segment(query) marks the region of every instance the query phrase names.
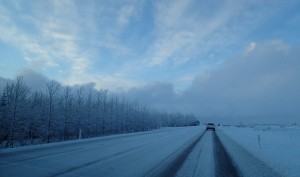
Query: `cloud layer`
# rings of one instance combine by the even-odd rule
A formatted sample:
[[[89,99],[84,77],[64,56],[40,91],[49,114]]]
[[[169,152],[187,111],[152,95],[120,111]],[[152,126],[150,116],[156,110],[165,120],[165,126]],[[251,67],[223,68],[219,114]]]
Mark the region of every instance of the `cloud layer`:
[[[112,90],[127,90],[135,86],[145,85],[149,82],[170,82],[174,84],[176,90],[185,90],[191,83],[192,78],[209,70],[216,67],[225,60],[241,52],[249,42],[254,41],[259,42],[271,39],[283,38],[288,41],[294,42],[299,34],[294,31],[300,24],[298,19],[299,13],[294,7],[299,6],[299,2],[291,0],[282,1],[278,0],[272,1],[265,0],[261,1],[199,1],[195,0],[153,1],[145,0],[111,1],[91,1],[85,2],[74,0],[43,2],[35,1],[25,2],[18,0],[0,2],[0,47],[1,53],[0,74],[12,79],[18,71],[27,68],[43,73],[49,78],[58,80],[67,84],[80,84],[86,82],[95,82],[97,88],[108,88]]]
[[[175,109],[186,112],[192,112],[204,120],[214,120],[224,122],[233,122],[237,123],[242,122],[252,123],[256,122],[265,123],[299,122],[300,116],[299,108],[300,102],[300,60],[298,59],[300,48],[299,46],[295,47],[289,46],[279,41],[270,41],[263,43],[254,45],[250,43],[251,51],[247,50],[247,53],[243,56],[228,60],[221,65],[219,69],[207,74],[205,77],[202,75],[195,78],[190,88],[189,88],[180,95],[176,95],[172,85],[164,84],[155,84],[144,88],[140,90],[131,90],[130,94],[144,103],[148,103],[160,108],[165,108],[160,105],[166,105],[170,111]],[[158,93],[163,90],[163,94]],[[158,98],[154,99],[156,95]]]
[[[263,121],[280,121],[287,117],[290,122],[300,117],[296,107],[299,103],[299,63],[296,59],[299,55],[300,1],[290,0],[254,0],[244,1],[222,0],[209,1],[187,0],[162,1],[140,0],[106,1],[55,0],[48,2],[34,0],[26,2],[20,0],[0,1],[0,78],[14,79],[16,75],[21,74],[28,78],[28,82],[35,88],[45,81],[56,80],[66,85],[88,85],[97,89],[107,89],[117,92],[126,92],[128,96],[159,108],[174,111],[193,112],[203,119],[213,119],[239,121],[254,121],[253,117]]]

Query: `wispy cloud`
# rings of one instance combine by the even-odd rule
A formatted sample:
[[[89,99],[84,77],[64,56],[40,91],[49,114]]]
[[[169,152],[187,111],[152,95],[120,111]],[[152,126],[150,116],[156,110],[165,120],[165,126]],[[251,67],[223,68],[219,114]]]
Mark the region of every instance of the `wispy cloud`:
[[[88,81],[97,82],[97,86],[105,87],[104,82],[109,87],[123,87],[128,88],[135,85],[141,85],[149,81],[164,81],[174,83],[174,88],[186,88],[181,85],[190,85],[193,76],[206,72],[206,68],[217,68],[223,61],[237,53],[250,52],[255,48],[255,43],[268,39],[269,31],[273,30],[265,26],[265,22],[276,21],[272,18],[282,18],[281,14],[298,2],[291,0],[283,1],[235,1],[231,0],[221,1],[199,1],[195,0],[155,1],[140,0],[120,1],[89,1],[85,2],[68,0],[64,1],[57,0],[49,2],[35,1],[27,2],[16,0],[10,2],[0,3],[0,41],[13,46],[21,53],[22,61],[28,67],[41,72],[46,72],[61,81],[72,83]],[[298,23],[297,19],[293,17],[293,24]],[[264,29],[263,33],[257,33],[256,30]],[[244,49],[249,45],[247,51]]]
[[[135,15],[135,6],[133,5],[126,5],[122,7],[121,8],[118,13],[118,20],[117,18],[118,23],[122,26],[123,25],[127,25],[129,22],[131,17]]]
[[[260,29],[262,24],[272,18],[272,15],[279,14],[291,5],[291,3],[283,3],[263,1],[259,3],[252,1],[247,2],[241,1],[232,1],[212,2],[208,3],[193,0],[183,1],[160,1],[155,4],[155,40],[149,47],[147,56],[144,61],[150,66],[160,66],[167,63],[171,64],[186,63],[193,59],[200,60],[207,60],[209,55],[214,55],[217,60],[221,60],[231,55],[229,54],[243,49],[249,42],[245,41],[246,36],[252,35],[253,31]]]
[[[188,61],[193,56],[191,52],[196,48],[197,43],[201,42],[200,40],[201,33],[199,25],[201,25],[197,18],[196,14],[190,14],[189,11],[192,5],[193,5],[192,0],[187,1],[163,2],[158,2],[156,5],[155,21],[156,27],[156,41],[150,46],[149,51],[149,57],[145,60],[152,66],[164,64],[165,62],[170,61],[174,63],[183,63]],[[182,58],[184,62],[180,61]],[[205,28],[205,24],[201,24],[204,26]]]
[[[9,14],[5,9],[1,8],[1,21],[0,26],[1,40],[6,42],[11,43],[16,46],[21,50],[24,55],[24,59],[35,67],[37,63],[41,64],[40,66],[44,67],[45,66],[54,66],[58,65],[54,61],[50,55],[49,51],[47,50],[45,46],[42,46],[40,41],[39,41],[31,35],[27,34],[18,28],[16,24],[13,23]],[[31,56],[33,55],[37,56],[34,58]]]
[[[29,68],[43,72],[54,67],[62,72],[63,78],[58,80],[70,85],[81,84],[94,81],[97,88],[108,88],[112,90],[121,89],[127,90],[131,87],[139,85],[139,83],[115,74],[103,74],[93,73],[89,70],[96,56],[90,56],[89,52],[80,46],[81,43],[84,39],[85,35],[80,34],[80,24],[78,23],[66,24],[71,17],[65,16],[62,18],[59,14],[66,7],[53,3],[55,14],[51,14],[46,16],[41,14],[38,18],[25,15],[21,18],[35,27],[38,32],[37,34],[31,34],[21,28],[16,24],[15,24],[11,14],[3,8],[1,11],[1,21],[0,26],[1,40],[11,43],[22,51],[23,58],[27,63]],[[96,46],[108,48],[118,51],[121,53],[127,50],[113,38],[106,41],[101,41],[97,42]],[[76,16],[76,11],[71,13]],[[43,13],[41,10],[35,13]],[[123,88],[115,88],[118,86]]]
[[[28,63],[28,67],[46,70],[52,67],[56,67],[61,70],[65,70],[69,75],[74,73],[78,74],[86,72],[86,71],[91,63],[91,60],[86,51],[85,51],[79,46],[82,39],[79,33],[80,25],[71,20],[76,18],[77,14],[75,6],[71,1],[64,3],[53,1],[49,6],[53,8],[49,10],[54,13],[50,13],[44,12],[45,9],[35,10],[36,16],[32,16],[22,13],[18,15],[23,19],[27,26],[31,26],[35,28],[36,33],[29,33],[29,31],[24,30],[22,26],[18,26],[13,19],[13,14],[3,11],[2,10],[2,15],[5,20],[0,23],[1,27],[2,40],[12,43],[22,51],[24,60]],[[65,12],[68,6],[68,12]]]

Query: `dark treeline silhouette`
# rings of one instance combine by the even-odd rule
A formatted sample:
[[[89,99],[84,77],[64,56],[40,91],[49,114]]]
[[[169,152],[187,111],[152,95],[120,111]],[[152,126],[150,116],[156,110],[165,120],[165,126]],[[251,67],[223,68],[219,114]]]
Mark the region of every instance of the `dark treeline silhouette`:
[[[195,125],[198,122],[193,115],[184,115],[180,113],[171,113],[161,112],[149,107],[139,104],[135,101],[131,101],[123,97],[111,93],[106,90],[96,90],[91,88],[63,86],[59,83],[55,81],[51,81],[45,86],[46,90],[33,91],[27,86],[23,77],[19,76],[13,82],[8,82],[1,93],[0,102],[0,140],[2,148],[54,142],[68,140],[117,134],[152,130],[164,127],[171,127]]]

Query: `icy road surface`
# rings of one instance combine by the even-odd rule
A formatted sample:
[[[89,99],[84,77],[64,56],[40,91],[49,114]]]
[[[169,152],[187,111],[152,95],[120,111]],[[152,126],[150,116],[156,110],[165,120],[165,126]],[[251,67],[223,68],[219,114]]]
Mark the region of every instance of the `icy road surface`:
[[[272,169],[257,160],[235,143],[223,136],[222,132],[204,131],[204,127],[189,127],[185,128],[171,128],[148,132],[104,137],[78,141],[57,143],[12,149],[0,150],[0,177],[26,176],[31,177],[85,176],[92,177],[129,177],[152,176],[164,177],[171,176],[250,176],[254,174],[257,176],[279,176]],[[247,165],[251,165],[250,170],[256,170],[255,173],[246,171],[245,165],[237,163],[243,163],[244,159]],[[233,150],[224,150],[229,147]],[[259,164],[258,168],[255,164]],[[218,139],[222,137],[225,139]],[[227,154],[229,152],[234,154]]]

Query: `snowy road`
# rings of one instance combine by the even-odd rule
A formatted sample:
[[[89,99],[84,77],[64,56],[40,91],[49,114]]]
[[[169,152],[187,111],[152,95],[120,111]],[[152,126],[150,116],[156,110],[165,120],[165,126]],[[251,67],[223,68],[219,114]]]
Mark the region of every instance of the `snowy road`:
[[[193,177],[202,176],[200,177],[223,176],[239,176],[237,171],[234,167],[231,161],[219,140],[214,131],[207,131],[199,141],[193,150],[189,155],[185,161],[183,165],[176,175],[177,177],[181,177],[186,176]]]
[[[67,142],[21,148],[2,150],[0,152],[0,177],[26,176],[35,177],[82,176],[93,177],[110,176],[114,177],[157,176],[238,176],[244,171],[239,171],[235,160],[232,162],[221,143],[228,143],[225,137],[225,142],[220,141],[216,133],[211,131],[205,132],[203,127],[190,127],[186,128],[172,128],[149,132],[112,136],[72,142]],[[245,159],[250,154],[246,154]]]

